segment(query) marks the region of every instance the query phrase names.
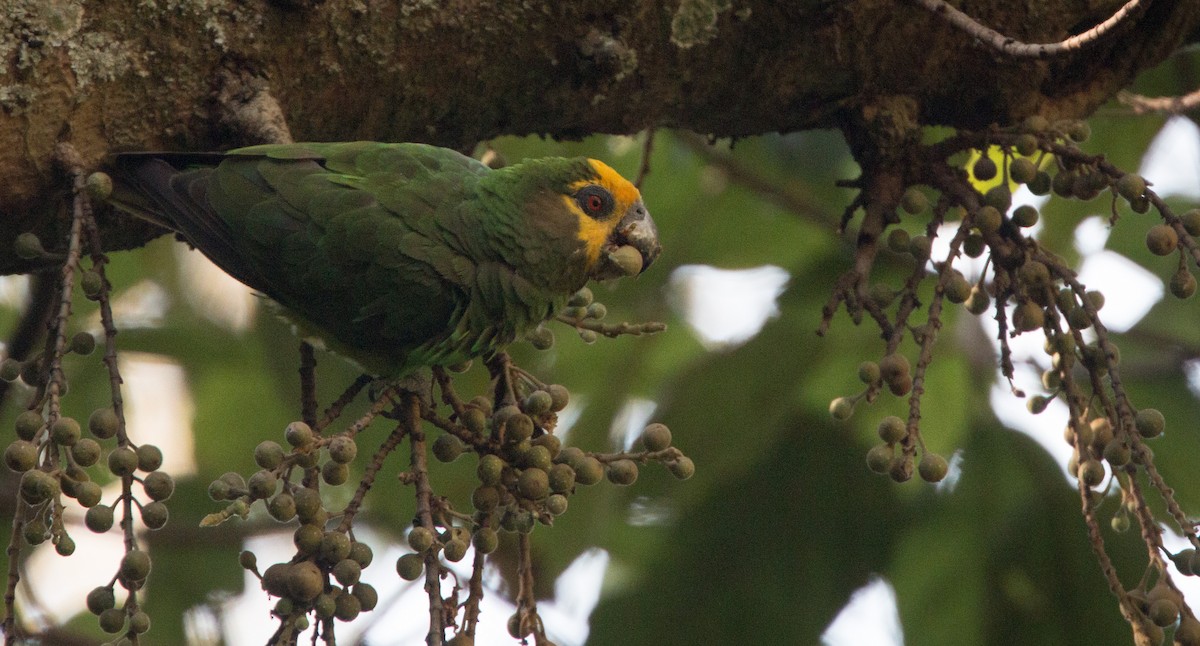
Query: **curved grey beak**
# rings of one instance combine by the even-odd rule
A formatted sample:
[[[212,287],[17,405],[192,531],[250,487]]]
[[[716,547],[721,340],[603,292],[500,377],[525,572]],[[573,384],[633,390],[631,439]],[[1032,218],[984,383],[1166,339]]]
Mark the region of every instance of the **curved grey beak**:
[[[614,237],[619,244],[624,244],[634,247],[641,254],[643,261],[641,272],[649,267],[662,251],[658,238],[657,228],[642,200],[638,200],[628,210],[616,228]]]

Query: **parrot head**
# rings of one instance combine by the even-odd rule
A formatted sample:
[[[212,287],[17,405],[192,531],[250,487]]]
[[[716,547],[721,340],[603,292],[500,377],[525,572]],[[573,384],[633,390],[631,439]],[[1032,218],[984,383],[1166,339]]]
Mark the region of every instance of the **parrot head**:
[[[568,185],[570,193],[562,197],[569,211],[575,215],[579,224],[578,238],[584,245],[589,273],[593,278],[600,279],[639,274],[652,264],[661,251],[656,227],[644,204],[638,189],[604,162],[588,158],[585,165],[593,171],[592,177],[578,180]],[[622,253],[622,247],[631,247],[636,253],[636,258],[628,252]]]
[[[603,161],[587,158],[545,158],[532,160],[497,170],[484,181],[501,198],[493,201],[492,213],[503,211],[502,202],[522,203],[520,221],[533,229],[519,251],[525,256],[522,262],[512,262],[512,266],[539,267],[537,279],[548,288],[568,293],[578,290],[588,280],[599,280],[638,275],[653,263],[661,251],[656,227],[636,187]]]

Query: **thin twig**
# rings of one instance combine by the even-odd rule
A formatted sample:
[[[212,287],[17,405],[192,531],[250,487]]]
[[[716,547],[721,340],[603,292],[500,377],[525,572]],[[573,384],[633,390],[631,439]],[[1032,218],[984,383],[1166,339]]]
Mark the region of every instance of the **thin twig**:
[[[429,481],[425,437],[420,427],[420,399],[418,395],[405,393],[402,399],[400,424],[409,437],[411,448],[411,466],[415,484],[417,518],[420,525],[436,535],[432,514],[432,491]],[[445,626],[440,583],[441,567],[437,550],[431,548],[425,552],[425,589],[429,599],[429,612],[430,622],[426,640],[427,646],[442,646]]]
[[[372,377],[366,374],[362,374],[339,396],[337,400],[326,409],[321,419],[316,425],[312,425],[312,428],[319,433],[340,416],[345,407],[352,401],[364,387],[371,383]]]
[[[482,601],[484,594],[482,583],[483,573],[486,559],[486,555],[476,548],[473,560],[471,577],[468,584],[468,597],[465,603],[462,630],[469,638],[474,638]],[[480,525],[485,527],[489,525],[490,514],[483,514],[480,520]]]
[[[299,349],[300,355],[300,365],[298,371],[300,380],[301,398],[301,419],[311,427],[315,427],[317,422],[316,415],[318,405],[316,391],[316,378],[315,374],[316,362],[314,347],[306,341],[301,341]]]
[[[643,146],[640,166],[634,183],[635,187],[641,189],[644,181],[650,170],[650,161],[653,149],[656,131],[653,128],[646,131],[646,138]]]
[[[836,225],[838,220],[824,206],[805,192],[798,190],[791,185],[783,185],[773,181],[736,159],[730,154],[717,150],[701,137],[693,135],[681,134],[678,140],[706,161],[721,170],[732,180],[760,194],[785,209],[792,212],[806,220],[825,227]]]
[[[1180,96],[1150,97],[1125,91],[1119,92],[1117,96],[1117,100],[1133,109],[1134,114],[1140,115],[1150,112],[1169,114],[1179,114],[1200,108],[1200,88]]]
[[[354,518],[360,509],[363,501],[371,488],[388,455],[392,453],[405,436],[407,429],[404,425],[397,425],[373,455],[362,476],[354,495],[344,510],[342,518],[336,531],[344,533],[350,530]]]
[[[1044,58],[1076,51],[1096,41],[1127,18],[1142,4],[1143,0],[1130,0],[1109,18],[1085,32],[1056,43],[1025,43],[1004,35],[983,25],[942,0],[914,0],[916,3],[1000,53],[1016,58]]]

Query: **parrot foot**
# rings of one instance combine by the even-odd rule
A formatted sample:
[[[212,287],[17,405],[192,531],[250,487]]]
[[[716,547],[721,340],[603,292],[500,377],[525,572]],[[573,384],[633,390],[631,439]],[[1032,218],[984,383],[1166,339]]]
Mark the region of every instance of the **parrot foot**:
[[[432,407],[433,403],[432,390],[432,381],[429,374],[424,371],[419,371],[412,374],[398,378],[379,378],[374,380],[368,389],[368,396],[371,402],[376,402],[381,397],[402,393],[410,393],[418,396],[423,407]]]

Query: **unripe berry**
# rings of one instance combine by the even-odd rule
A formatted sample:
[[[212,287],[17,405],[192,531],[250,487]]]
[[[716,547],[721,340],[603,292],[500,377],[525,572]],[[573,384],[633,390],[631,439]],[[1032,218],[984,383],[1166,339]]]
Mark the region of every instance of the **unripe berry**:
[[[641,438],[644,446],[650,451],[660,451],[664,450],[670,446],[672,439],[672,433],[666,425],[659,423],[654,423],[645,427]]]
[[[413,527],[408,534],[407,541],[410,547],[418,554],[423,553],[432,547],[435,539],[433,532],[424,526]]]
[[[975,178],[980,181],[988,181],[996,177],[998,171],[996,163],[987,156],[982,156],[973,164],[972,172]]]
[[[447,434],[442,434],[433,442],[432,451],[436,459],[442,462],[447,463],[455,461],[465,451],[465,446],[459,438],[453,435]]]
[[[378,600],[378,593],[372,585],[366,583],[360,582],[354,586],[351,594],[359,600],[362,611],[371,611],[377,606]]]
[[[349,477],[349,470],[348,465],[336,462],[331,460],[323,464],[321,470],[322,480],[326,483],[332,486],[337,486],[345,483]]]
[[[75,445],[71,447],[71,454],[77,464],[82,467],[90,467],[97,463],[102,453],[102,449],[99,443],[92,439],[84,437],[80,439]]]
[[[107,463],[109,469],[115,476],[122,477],[131,475],[137,470],[137,455],[135,451],[128,447],[117,447],[109,454]]]
[[[356,443],[352,438],[345,436],[338,436],[331,439],[328,445],[330,459],[339,464],[347,464],[353,461],[357,454],[357,447]]]
[[[357,562],[349,558],[345,558],[337,562],[331,571],[335,579],[344,586],[350,586],[357,583],[361,575],[362,568]]]
[[[297,550],[302,555],[307,555],[315,553],[320,549],[325,533],[319,525],[305,523],[299,526],[293,533],[293,543]]]
[[[1139,434],[1146,438],[1153,438],[1161,435],[1165,427],[1165,418],[1161,412],[1153,408],[1146,408],[1138,411],[1135,418],[1135,424]]]
[[[955,271],[948,279],[944,288],[945,297],[951,302],[957,304],[962,304],[970,297],[972,290],[972,285],[960,274]]]
[[[552,401],[551,411],[556,412],[563,410],[569,402],[570,395],[567,388],[558,384],[553,384],[546,387],[546,391],[551,395]]]
[[[160,529],[167,524],[169,517],[169,511],[164,503],[157,501],[153,501],[142,506],[141,513],[142,520],[147,529],[154,530]]]
[[[256,472],[250,477],[247,483],[247,489],[252,499],[266,499],[273,496],[278,485],[278,478],[273,472],[264,469]]]
[[[1077,475],[1084,485],[1090,488],[1097,486],[1104,480],[1105,472],[1103,465],[1097,460],[1091,458],[1080,463],[1077,471]]]
[[[510,417],[505,423],[505,438],[507,442],[514,443],[529,439],[532,435],[534,428],[533,421],[529,416],[522,413],[518,413]]]
[[[944,479],[948,471],[948,463],[943,457],[935,453],[926,451],[917,467],[921,478],[927,482],[934,483],[939,482]]]
[[[1019,154],[1026,156],[1030,156],[1037,152],[1038,148],[1038,139],[1032,134],[1027,133],[1019,136],[1014,143],[1014,147]],[[1036,130],[1028,128],[1025,129],[1034,132],[1044,129],[1044,127]],[[1028,124],[1029,119],[1025,120]]]
[[[870,470],[879,474],[885,474],[890,470],[894,455],[894,450],[891,444],[886,443],[882,443],[874,446],[868,451],[866,460]]]
[[[312,601],[324,590],[324,578],[318,566],[310,561],[303,561],[291,565],[286,575],[286,586],[289,596],[294,600],[302,603]]]
[[[932,240],[927,236],[922,235],[912,237],[909,246],[909,251],[918,262],[924,262],[928,260],[932,253]]]
[[[358,598],[351,594],[344,593],[336,596],[336,607],[334,617],[340,621],[346,622],[353,621],[362,611],[361,605]]]
[[[138,470],[145,472],[151,472],[160,468],[163,463],[163,456],[161,450],[157,446],[150,444],[142,444],[136,448]]]
[[[901,198],[900,204],[903,210],[909,214],[919,214],[926,210],[929,206],[929,202],[925,194],[915,187],[910,187],[906,189]],[[993,177],[995,173],[994,164],[993,164]],[[978,173],[978,162],[975,167]]]
[[[115,607],[115,594],[112,587],[104,586],[93,588],[88,594],[86,600],[87,609],[93,614],[98,615],[104,611]]]
[[[574,488],[576,477],[574,469],[566,464],[555,464],[549,468],[548,477],[550,489],[554,492],[559,493],[569,492]]]
[[[592,485],[598,483],[604,476],[604,467],[595,457],[589,456],[584,456],[575,468],[576,472],[576,482],[583,485]]]
[[[497,489],[492,486],[483,485],[474,489],[472,493],[472,506],[478,511],[487,512],[493,510],[499,505],[500,499],[500,495]]]
[[[549,484],[548,475],[545,470],[538,468],[528,468],[523,470],[518,480],[518,489],[522,496],[534,500],[545,498],[549,493],[550,489]]]
[[[631,460],[625,459],[621,459],[608,463],[606,473],[608,480],[614,484],[625,486],[633,484],[637,480],[638,474],[638,465]]]
[[[280,465],[284,458],[284,452],[281,446],[276,442],[269,440],[258,443],[254,451],[254,459],[256,464],[263,469],[274,469]]]
[[[907,429],[904,420],[896,416],[887,416],[880,421],[877,427],[877,434],[883,441],[889,444],[893,444],[902,440],[907,434]]]
[[[309,425],[301,421],[296,421],[289,424],[285,429],[285,439],[289,445],[298,448],[305,448],[311,445],[314,439],[314,433]]]
[[[1186,267],[1181,267],[1172,277],[1170,281],[1169,288],[1172,294],[1176,297],[1182,299],[1190,298],[1197,291],[1197,280]]]
[[[154,471],[143,477],[143,486],[147,496],[155,501],[164,501],[170,498],[173,493],[175,486],[173,478],[168,474],[161,471]]]
[[[81,431],[79,423],[74,419],[70,417],[61,417],[55,421],[50,430],[50,436],[53,442],[61,446],[72,446],[81,438]]]
[[[1090,136],[1091,132],[1089,124],[1084,121],[1075,121],[1067,124],[1066,135],[1072,140],[1080,143],[1086,141]]]
[[[114,513],[111,508],[103,505],[98,505],[89,508],[85,515],[85,526],[91,531],[95,533],[105,533],[113,526],[114,520]]]
[[[1016,158],[1010,163],[1009,170],[1010,178],[1014,181],[1022,184],[1026,184],[1032,181],[1037,175],[1037,168],[1031,160],[1022,158]]]
[[[96,344],[95,337],[91,334],[87,332],[79,332],[72,337],[70,344],[70,351],[82,356],[90,355],[95,350]]]
[[[7,382],[13,382],[20,378],[22,367],[21,362],[11,357],[7,357],[0,364],[0,380]]]
[[[16,440],[7,446],[4,453],[4,460],[6,465],[12,470],[19,473],[23,473],[32,469],[36,466],[38,449],[32,442],[21,440]]]
[[[495,551],[499,545],[499,537],[496,531],[489,527],[482,527],[476,531],[472,537],[472,543],[479,552],[485,554],[489,554]]]
[[[878,363],[871,361],[865,361],[859,364],[858,371],[858,376],[861,381],[866,384],[874,383],[880,379],[880,369]]]
[[[1174,228],[1166,224],[1158,224],[1149,229],[1146,236],[1146,246],[1154,255],[1165,256],[1171,254],[1177,249],[1178,243],[1178,235]]]
[[[20,258],[30,260],[43,256],[46,252],[40,240],[37,235],[30,232],[23,232],[14,239],[13,246],[14,253]]]
[[[448,561],[454,562],[458,562],[465,556],[468,545],[465,541],[455,539],[446,542],[443,548],[443,554]]]
[[[503,470],[505,465],[503,460],[495,455],[489,454],[481,457],[476,470],[477,476],[482,483],[486,485],[494,485],[500,483]]]
[[[102,500],[102,490],[100,484],[90,481],[79,483],[75,495],[76,499],[82,507],[87,508],[95,507]]]
[[[147,578],[151,570],[151,560],[149,556],[146,552],[139,550],[133,550],[126,553],[122,559],[119,568],[119,575],[123,580],[132,582],[141,581]]]
[[[1005,184],[1000,184],[988,190],[984,196],[984,204],[994,207],[1001,213],[1007,212],[1011,206],[1012,199],[1011,192]]]
[[[104,278],[96,271],[89,270],[82,272],[80,279],[80,287],[84,294],[89,298],[95,299],[103,292],[105,284]]]
[[[56,497],[60,492],[59,480],[46,472],[34,469],[25,471],[21,476],[19,486],[22,499],[31,505],[37,505]]]
[[[899,353],[893,353],[884,357],[879,363],[882,378],[884,382],[889,383],[908,377],[910,373],[911,366],[907,357]]]
[[[695,465],[692,459],[686,456],[682,456],[677,459],[667,464],[668,469],[674,477],[680,480],[686,480],[692,477],[695,472]]]
[[[557,516],[563,514],[567,510],[568,504],[568,500],[566,496],[561,494],[552,494],[546,498],[546,511],[553,516]]]
[[[1187,233],[1192,236],[1200,236],[1200,209],[1193,209],[1180,216],[1181,223]]]
[[[292,491],[296,506],[296,512],[302,522],[310,522],[323,510],[323,506],[319,491],[317,489],[308,487],[300,487]]]
[[[844,397],[838,397],[831,401],[829,408],[830,415],[836,420],[842,421],[851,417],[854,410],[854,402],[850,398]]]
[[[1039,329],[1044,325],[1044,313],[1041,307],[1032,301],[1024,301],[1015,308],[1011,317],[1013,326],[1018,332],[1028,332]]]
[[[116,633],[122,630],[125,622],[126,614],[123,609],[110,608],[100,613],[98,622],[101,629],[108,634]]]
[[[420,577],[424,568],[424,562],[422,557],[417,554],[406,554],[398,558],[396,566],[397,572],[401,578],[407,581],[412,581]]]
[[[119,420],[114,410],[110,408],[95,409],[89,418],[88,427],[92,435],[98,439],[108,439],[114,437],[117,433],[119,429]]]
[[[1013,223],[1020,227],[1026,228],[1034,226],[1038,222],[1040,215],[1036,207],[1029,205],[1023,205],[1014,210],[1012,217]]]
[[[1127,173],[1118,179],[1115,186],[1117,192],[1127,200],[1133,200],[1141,196],[1145,193],[1147,186],[1145,180],[1141,177],[1132,173]]]
[[[1039,196],[1045,196],[1049,194],[1051,190],[1052,182],[1051,176],[1047,172],[1038,170],[1031,181],[1026,186],[1032,194]]]
[[[549,392],[540,389],[532,392],[526,397],[522,403],[522,408],[528,415],[540,415],[550,411],[553,404],[553,399]]]

